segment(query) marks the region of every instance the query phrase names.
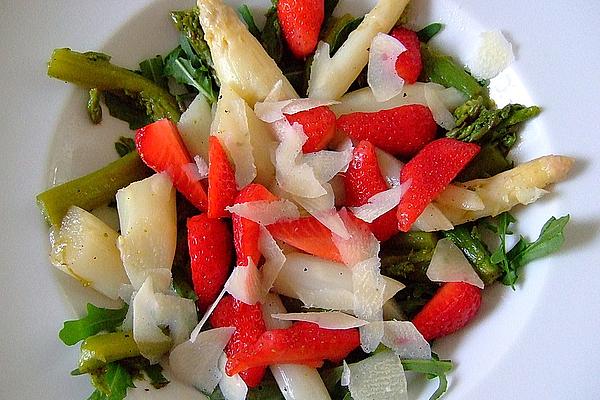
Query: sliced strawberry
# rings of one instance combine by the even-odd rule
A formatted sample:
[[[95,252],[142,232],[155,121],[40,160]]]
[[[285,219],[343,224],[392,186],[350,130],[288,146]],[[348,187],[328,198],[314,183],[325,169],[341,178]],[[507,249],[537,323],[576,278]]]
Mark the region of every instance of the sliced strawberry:
[[[481,304],[481,289],[467,283],[459,282],[450,282],[444,284],[414,318],[412,322],[425,339],[429,341],[453,333],[465,326],[477,313]]]
[[[322,366],[323,362],[327,360],[337,363],[346,358],[348,354],[360,345],[360,337],[358,329],[330,330],[321,328],[316,324],[305,322],[294,323],[290,328],[271,330],[264,333],[253,346],[248,347],[243,351],[236,353],[228,362],[226,371],[229,376],[256,367],[264,367],[275,364],[300,364],[315,367]]]
[[[198,297],[198,307],[202,313],[215,301],[222,289],[229,274],[233,253],[232,234],[227,224],[223,220],[209,218],[207,214],[202,214],[188,219],[187,223],[188,237],[188,244],[190,256],[192,279],[195,293]]]
[[[156,172],[166,172],[172,180],[174,187],[188,199],[194,206],[203,211],[207,211],[207,195],[203,184],[190,173],[187,168],[194,167],[194,163],[188,152],[174,123],[167,119],[162,119],[137,130],[135,138],[136,147],[143,162]]]
[[[450,138],[441,138],[430,143],[426,146],[402,168],[400,179],[402,183],[411,180],[411,184],[399,203],[397,216],[400,231],[407,232],[426,207],[430,203],[453,181],[460,172],[478,153],[480,148],[477,144],[464,142]]]
[[[321,106],[308,110],[289,115],[285,115],[290,124],[297,123],[302,125],[304,132],[308,137],[308,141],[304,144],[302,149],[304,153],[316,152],[325,149],[336,133],[336,117],[329,107],[325,106]]]
[[[284,37],[289,48],[296,58],[304,58],[308,56],[315,50],[319,37],[320,32],[324,19],[324,13],[325,9],[323,0],[279,0],[277,4],[277,12],[278,18]]]
[[[411,84],[415,83],[421,73],[422,67],[422,63],[420,47],[420,42],[416,32],[399,26],[390,31],[390,35],[400,41],[406,49],[406,51],[400,54],[396,62],[396,70],[398,74],[406,83]]]
[[[228,217],[230,214],[225,208],[234,204],[235,199],[238,193],[235,176],[235,170],[219,140],[216,136],[209,136],[209,164],[208,187],[208,215],[212,218]]]
[[[374,145],[367,141],[362,141],[354,148],[352,159],[344,176],[344,181],[346,201],[346,206],[355,207],[366,204],[370,198],[379,193],[388,189],[387,183],[381,173]],[[378,240],[383,241],[388,239],[397,232],[397,221],[395,209],[392,209],[369,224],[369,227]]]
[[[266,330],[266,329],[260,304],[252,305],[248,305],[238,300],[227,294],[219,303],[210,317],[210,323],[214,328],[223,327],[235,327],[236,329],[224,350],[228,357],[227,370],[229,370],[232,357],[241,352],[245,352],[252,348],[256,342]],[[246,370],[240,374],[245,383],[250,387],[255,387],[259,385],[267,369],[263,366]]]
[[[313,217],[302,217],[298,219],[278,222],[267,227],[273,237],[301,250],[319,257],[339,262],[342,260],[338,250],[332,239],[332,234],[330,230]]]
[[[343,132],[355,140],[368,140],[377,147],[395,156],[407,158],[412,156],[436,137],[437,126],[430,109],[423,105],[416,104],[402,106],[391,109],[368,113],[353,113],[341,116],[337,121],[337,129]]]
[[[232,218],[234,238],[234,242],[237,256],[237,265],[246,265],[249,256],[257,267],[259,265],[261,254],[258,247],[258,241],[260,233],[260,226],[255,222],[239,216],[233,213]],[[235,200],[236,204],[262,200],[271,201],[279,200],[277,196],[273,195],[270,191],[260,184],[250,184],[241,190]]]

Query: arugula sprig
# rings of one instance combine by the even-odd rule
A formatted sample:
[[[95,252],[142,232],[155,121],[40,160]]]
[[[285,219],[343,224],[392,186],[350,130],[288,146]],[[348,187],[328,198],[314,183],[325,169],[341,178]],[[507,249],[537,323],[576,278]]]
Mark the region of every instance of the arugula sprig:
[[[90,303],[87,303],[87,316],[77,320],[66,321],[59,333],[59,337],[66,345],[71,346],[81,341],[102,331],[107,331],[111,332],[115,331],[117,327],[121,325],[128,311],[128,305],[124,304],[122,308],[118,309],[110,309],[97,307]]]
[[[506,212],[496,218],[496,223],[486,224],[484,226],[498,235],[500,241],[500,245],[491,255],[491,261],[501,267],[503,271],[502,282],[503,284],[514,287],[519,277],[519,272],[524,266],[530,262],[558,251],[564,242],[564,229],[570,218],[570,214],[559,218],[552,217],[546,222],[542,228],[539,236],[535,241],[531,242],[521,235],[519,241],[507,252],[506,245],[506,235],[513,235],[510,226],[517,221],[510,213]]]

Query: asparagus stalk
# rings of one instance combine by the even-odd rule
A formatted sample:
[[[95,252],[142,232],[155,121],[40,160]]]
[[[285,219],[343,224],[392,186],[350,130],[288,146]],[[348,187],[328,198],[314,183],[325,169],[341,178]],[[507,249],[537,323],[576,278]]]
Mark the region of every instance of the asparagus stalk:
[[[73,83],[86,88],[95,88],[101,91],[106,90],[123,90],[131,94],[137,94],[153,120],[168,118],[175,122],[179,120],[180,114],[176,100],[167,91],[148,79],[129,70],[114,65],[109,62],[110,57],[104,54],[91,52],[85,53],[76,52],[66,48],[55,49],[48,64],[48,75],[54,78]]]
[[[83,374],[95,371],[111,362],[140,355],[138,347],[134,340],[132,332],[114,332],[92,336],[86,339],[81,345],[80,356],[78,364],[77,374]]]
[[[496,281],[502,274],[501,268],[490,260],[491,255],[489,251],[486,247],[478,238],[474,237],[465,225],[456,227],[452,230],[443,232],[451,241],[461,249],[466,257],[470,262],[486,286]]]
[[[421,51],[423,63],[423,76],[426,80],[440,84],[446,87],[453,87],[462,92],[470,98],[474,98],[484,94],[484,88],[470,75],[449,56],[443,54],[433,49],[426,44],[421,43]]]
[[[114,197],[117,191],[135,181],[140,180],[148,176],[149,172],[136,152],[132,152],[127,155],[111,163],[99,170],[74,180],[54,187],[36,196],[37,203],[47,221],[55,227],[59,227],[63,218],[71,206],[77,206],[87,211],[110,202]]]

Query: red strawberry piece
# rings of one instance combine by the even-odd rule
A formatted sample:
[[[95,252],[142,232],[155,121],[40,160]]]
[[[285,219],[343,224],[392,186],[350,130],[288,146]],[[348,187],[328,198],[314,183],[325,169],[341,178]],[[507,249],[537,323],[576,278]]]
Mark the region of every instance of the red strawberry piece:
[[[425,106],[415,104],[402,106],[391,109],[368,113],[353,113],[341,116],[337,121],[337,129],[343,132],[355,140],[368,140],[374,145],[389,153],[399,157],[407,158],[412,156],[428,143],[435,139],[437,126],[430,109]]]
[[[398,207],[397,215],[400,231],[407,232],[426,207],[453,181],[460,172],[473,158],[479,152],[480,148],[477,144],[464,142],[450,138],[441,138],[430,143],[426,146],[402,168],[400,179],[402,183],[411,180],[411,184],[403,196]]]
[[[420,48],[420,42],[416,32],[399,26],[390,31],[390,35],[402,43],[406,49],[406,51],[400,54],[396,62],[396,70],[398,74],[406,83],[411,84],[415,83],[421,73],[422,67],[422,62]]]
[[[235,327],[236,330],[225,348],[225,352],[228,358],[226,369],[229,372],[232,357],[241,352],[245,352],[252,348],[256,342],[266,330],[261,307],[260,304],[252,305],[248,305],[240,301],[229,295],[225,295],[219,303],[210,317],[210,323],[214,328],[223,327]],[[266,367],[262,366],[256,368],[248,369],[239,374],[249,387],[255,387],[259,385],[266,371]]]
[[[316,256],[334,261],[341,262],[342,259],[336,246],[333,241],[331,231],[313,217],[309,216],[293,220],[283,221],[277,222],[268,226],[267,228],[273,237],[301,250],[305,252]]]
[[[354,149],[352,158],[347,171],[344,175],[344,183],[346,195],[346,206],[355,207],[366,204],[371,197],[388,189],[387,183],[381,173],[379,166],[375,148],[369,141],[361,141]],[[383,241],[388,239],[397,232],[397,225],[396,211],[392,209],[369,224],[369,227],[378,240]]]
[[[246,265],[249,256],[257,267],[259,265],[261,254],[258,247],[258,241],[260,233],[260,226],[255,222],[247,219],[235,214],[232,214],[233,231],[234,235],[234,241],[237,257],[237,265]],[[277,196],[273,195],[270,191],[260,184],[250,184],[241,190],[235,200],[236,204],[262,200],[269,201],[279,200]]]
[[[238,192],[235,177],[235,170],[228,157],[218,138],[214,136],[209,136],[209,163],[208,186],[208,215],[212,218],[228,217],[231,214],[225,210],[225,207],[233,205]]]
[[[188,242],[191,264],[192,279],[195,292],[198,297],[198,305],[202,313],[215,301],[222,289],[228,277],[233,254],[232,234],[227,224],[219,219],[209,218],[206,213],[187,219]]]
[[[318,42],[320,32],[324,19],[324,0],[280,0],[277,4],[277,13],[278,17],[284,37],[289,48],[295,57],[300,58],[304,58],[310,55],[315,49]]]
[[[459,282],[450,282],[444,284],[414,318],[412,322],[425,339],[429,341],[453,333],[465,326],[477,313],[481,304],[481,289],[467,283]]]
[[[266,331],[255,344],[235,354],[228,362],[226,372],[230,375],[255,367],[263,367],[274,364],[300,364],[315,367],[322,366],[325,359],[338,364],[352,351],[360,346],[360,337],[357,329],[330,330],[321,328],[315,323],[299,322],[288,328]]]
[[[290,124],[297,123],[302,125],[304,132],[308,137],[308,141],[304,144],[302,149],[304,153],[316,152],[325,149],[336,133],[336,115],[326,106],[322,106],[285,116]]]
[[[171,179],[176,189],[186,197],[194,206],[203,211],[207,211],[207,195],[203,184],[199,181],[189,172],[188,168],[194,168],[195,165],[184,144],[175,124],[167,119],[162,119],[137,130],[135,138],[136,147],[143,162],[156,172],[166,172]]]

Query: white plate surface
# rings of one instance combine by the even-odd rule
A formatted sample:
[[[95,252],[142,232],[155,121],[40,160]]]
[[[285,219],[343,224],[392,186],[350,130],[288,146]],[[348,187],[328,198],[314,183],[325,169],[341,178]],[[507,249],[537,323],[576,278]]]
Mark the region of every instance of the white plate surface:
[[[516,0],[485,2],[470,0],[414,0],[418,24],[439,20],[448,26],[437,42],[464,59],[479,30],[502,29],[514,44],[518,61],[492,84],[498,102],[517,101],[542,105],[544,113],[526,128],[525,139],[515,153],[522,160],[549,153],[570,155],[578,159],[570,181],[558,185],[555,193],[518,214],[524,234],[535,235],[548,216],[572,213],[564,249],[558,254],[529,266],[517,291],[497,286],[486,293],[483,310],[468,330],[438,342],[434,350],[457,363],[446,399],[595,398],[600,391],[595,359],[600,352],[599,315],[600,206],[599,127],[600,108],[595,96],[600,92],[600,57],[598,50],[600,4],[589,1],[524,2]],[[102,50],[112,55],[115,62],[130,67],[143,58],[168,51],[174,45],[176,36],[167,17],[167,10],[192,5],[183,1],[66,1],[45,1],[3,2],[0,8],[0,119],[2,123],[0,152],[2,250],[0,254],[0,308],[1,322],[0,361],[0,399],[85,399],[91,393],[87,379],[68,376],[76,361],[77,349],[66,349],[56,338],[63,321],[77,313],[81,306],[66,300],[63,289],[72,290],[68,280],[53,271],[47,259],[47,233],[33,198],[54,179],[60,181],[94,170],[115,156],[110,149],[115,138],[128,133],[126,124],[106,118],[101,127],[90,127],[83,110],[84,92],[45,77],[45,63],[54,47],[70,47],[77,50]],[[367,11],[369,2],[343,1],[339,11]],[[414,398],[428,398],[431,388],[417,383],[410,389]],[[246,2],[266,6],[266,0]]]

